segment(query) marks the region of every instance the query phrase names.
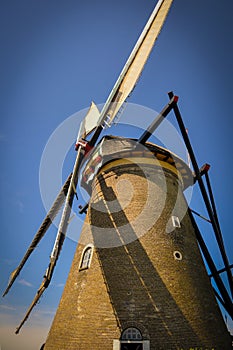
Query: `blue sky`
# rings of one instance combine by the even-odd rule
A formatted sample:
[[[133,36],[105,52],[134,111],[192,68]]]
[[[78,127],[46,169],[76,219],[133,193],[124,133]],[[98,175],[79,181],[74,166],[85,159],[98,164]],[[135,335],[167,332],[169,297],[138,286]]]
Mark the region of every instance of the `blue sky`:
[[[78,111],[88,107],[91,101],[101,104],[105,101],[141,31],[155,5],[155,0],[93,1],[12,0],[1,2],[0,20],[1,60],[1,110],[0,147],[1,167],[0,179],[1,193],[1,242],[0,253],[1,275],[1,292],[5,288],[10,273],[17,265],[45,215],[39,187],[39,169],[42,153],[49,137],[59,124]],[[233,52],[232,45],[233,24],[232,20],[233,4],[232,0],[197,0],[181,1],[175,0],[162,31],[129,102],[160,110],[167,102],[167,92],[172,90],[180,97],[179,106],[200,166],[206,162],[211,164],[210,174],[227,251],[231,264],[233,247],[231,232],[232,167],[231,162],[232,138],[232,105]],[[14,336],[14,331],[36,292],[48,263],[56,230],[53,226],[41,243],[7,296],[0,301],[0,345],[6,350],[38,348],[44,341],[62,292],[76,245],[73,240],[67,238],[51,285],[20,334]],[[206,224],[200,223],[205,238],[219,268],[222,264],[212,233]],[[195,188],[191,207],[206,215],[197,189]],[[64,176],[70,172],[75,153],[71,151],[64,166]],[[167,118],[173,123],[175,118],[171,115]],[[232,328],[229,319],[227,324]]]

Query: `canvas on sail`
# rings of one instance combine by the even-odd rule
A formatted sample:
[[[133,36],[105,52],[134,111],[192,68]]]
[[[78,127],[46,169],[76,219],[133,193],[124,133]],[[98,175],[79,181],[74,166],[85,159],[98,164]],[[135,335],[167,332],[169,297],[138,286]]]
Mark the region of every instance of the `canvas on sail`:
[[[105,104],[101,113],[98,124],[99,125],[106,121],[110,125],[120,108],[135,86],[139,78],[156,40],[161,30],[173,0],[160,0],[157,4],[137,42],[118,79]]]
[[[87,113],[80,126],[79,133],[77,139],[77,143],[81,138],[85,139],[87,135],[91,133],[95,128],[97,124],[98,120],[100,116],[100,113],[97,107],[93,101],[92,101],[91,105]]]

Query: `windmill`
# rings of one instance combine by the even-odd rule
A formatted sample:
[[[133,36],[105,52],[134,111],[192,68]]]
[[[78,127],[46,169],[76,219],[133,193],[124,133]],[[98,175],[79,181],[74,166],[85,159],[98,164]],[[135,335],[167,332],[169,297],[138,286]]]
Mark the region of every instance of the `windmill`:
[[[79,170],[83,160],[87,162],[86,170],[82,178],[83,185],[90,189],[90,175],[89,170],[95,168],[94,159],[98,164],[97,170],[106,164],[106,160],[102,165],[102,156],[98,157],[95,152],[100,149],[104,150],[104,144],[110,144],[112,140],[103,139],[97,146],[95,151],[93,148],[97,143],[104,127],[109,127],[112,123],[123,103],[134,87],[139,77],[168,11],[172,1],[159,1],[118,79],[105,104],[100,114],[93,105],[82,123],[76,144],[77,155],[72,174],[67,180],[62,190],[40,228],[26,254],[19,266],[13,273],[9,284],[4,294],[6,294],[16,278],[27,259],[40,240],[51,223],[54,217],[65,199],[65,204],[54,247],[51,254],[49,266],[47,270],[43,281],[24,319],[17,330],[17,333],[28,317],[32,309],[50,283],[56,263],[60,253],[63,242],[64,241],[73,200],[78,180]],[[199,184],[216,237],[223,258],[224,268],[228,275],[229,285],[232,292],[232,278],[229,264],[224,247],[209,179],[208,174],[208,166],[199,169],[178,108],[178,98],[169,92],[169,102],[153,122],[135,143],[128,142],[127,147],[131,147],[131,152],[142,152],[141,147],[148,149],[159,157],[172,166],[171,155],[164,150],[158,148],[154,149],[153,147],[146,143],[153,132],[168,114],[173,110],[177,119],[183,137],[191,159],[195,174],[194,181]],[[189,217],[192,222],[197,239],[203,253],[210,269],[218,289],[214,291],[218,299],[232,317],[232,306],[231,299],[220,277],[221,272],[217,271],[193,218],[191,211],[189,209]],[[122,345],[124,339],[131,340],[126,337],[132,337],[135,331],[135,337],[140,337],[140,329],[138,334],[134,329],[138,328],[131,325],[127,333],[122,333]],[[191,177],[183,164],[180,167],[180,171],[185,173],[182,178],[185,183],[185,178]],[[207,185],[207,191],[202,179],[204,175]],[[180,259],[179,251],[175,251],[177,255],[175,258]],[[87,266],[91,256],[87,254]],[[87,206],[82,209],[82,212],[89,207]],[[114,139],[114,145],[119,141]],[[142,345],[146,348],[147,342]],[[174,224],[179,226],[179,222]]]

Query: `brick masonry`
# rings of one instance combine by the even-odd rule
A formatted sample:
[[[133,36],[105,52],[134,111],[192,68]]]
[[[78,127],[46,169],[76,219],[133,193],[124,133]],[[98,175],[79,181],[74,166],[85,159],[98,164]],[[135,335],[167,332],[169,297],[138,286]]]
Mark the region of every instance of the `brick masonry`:
[[[186,210],[187,206],[182,190],[182,184],[175,171],[147,162],[145,157],[144,164],[139,165],[134,163],[114,166],[114,162],[110,163],[107,168],[100,170],[92,185],[91,205],[89,209],[65,288],[55,317],[46,342],[45,350],[92,350],[113,349],[113,340],[119,340],[123,330],[128,327],[137,327],[145,340],[149,340],[150,350],[167,350],[171,349],[226,350],[231,349],[231,340],[214,296],[195,237],[195,233]],[[80,270],[80,263],[84,249],[88,243],[93,245],[93,253],[89,269]],[[174,229],[171,219],[172,214],[180,219],[181,227]]]

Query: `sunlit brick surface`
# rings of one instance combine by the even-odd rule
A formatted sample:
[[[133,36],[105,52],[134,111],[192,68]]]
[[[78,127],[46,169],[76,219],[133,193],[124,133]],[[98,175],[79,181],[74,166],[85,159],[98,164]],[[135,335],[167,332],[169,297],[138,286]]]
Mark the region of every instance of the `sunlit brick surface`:
[[[114,166],[114,162],[98,174],[94,180],[91,201],[94,205],[88,211],[80,242],[77,248],[66,286],[46,343],[45,350],[113,350],[113,339],[119,340],[122,330],[128,327],[137,327],[141,332],[144,340],[150,340],[150,350],[188,349],[225,350],[231,349],[231,340],[219,310],[199,251],[191,221],[187,213],[182,217],[186,204],[182,191],[181,181],[171,169],[162,169],[147,163],[146,158],[143,165],[130,164],[122,166]],[[91,242],[94,246],[90,268],[80,271],[79,267],[84,247]],[[172,214],[181,218],[181,227],[172,230]],[[144,209],[145,215],[139,216]]]

